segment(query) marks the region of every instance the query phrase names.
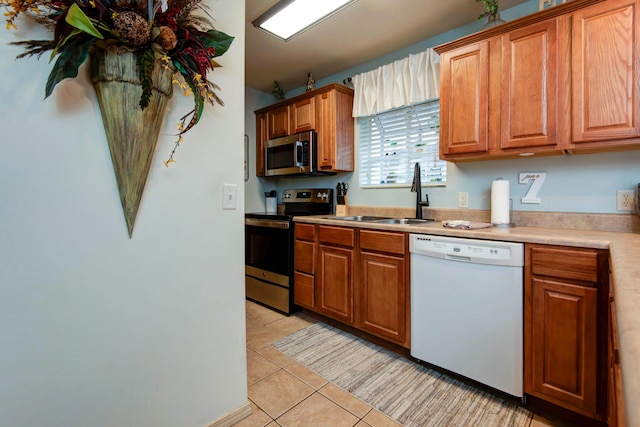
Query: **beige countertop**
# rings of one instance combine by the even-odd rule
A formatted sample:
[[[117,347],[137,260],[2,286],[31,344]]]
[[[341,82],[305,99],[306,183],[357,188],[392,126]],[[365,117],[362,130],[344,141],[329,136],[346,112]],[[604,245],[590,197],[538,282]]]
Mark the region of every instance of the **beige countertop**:
[[[528,243],[534,243],[605,249],[610,249],[612,281],[616,310],[617,329],[620,352],[623,388],[627,426],[640,426],[640,234],[633,232],[601,231],[533,226],[495,227],[471,230],[444,228],[441,221],[417,225],[378,224],[370,222],[345,221],[324,215],[295,217],[295,222],[343,226],[446,236]]]

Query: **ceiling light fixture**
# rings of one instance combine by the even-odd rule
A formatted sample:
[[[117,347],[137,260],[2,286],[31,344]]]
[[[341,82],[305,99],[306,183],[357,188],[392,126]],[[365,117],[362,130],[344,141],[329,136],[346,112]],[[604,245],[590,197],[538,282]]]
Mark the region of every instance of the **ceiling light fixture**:
[[[290,39],[337,12],[357,0],[281,0],[276,4],[252,22],[255,28],[259,28],[285,41]]]

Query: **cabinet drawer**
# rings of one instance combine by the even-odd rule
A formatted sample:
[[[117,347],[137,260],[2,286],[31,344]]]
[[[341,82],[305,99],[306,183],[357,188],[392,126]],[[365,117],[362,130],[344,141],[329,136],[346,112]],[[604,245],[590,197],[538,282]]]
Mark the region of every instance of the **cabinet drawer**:
[[[307,224],[295,223],[295,238],[301,240],[308,240],[313,241],[315,238],[315,226],[311,224]]]
[[[331,244],[349,247],[354,247],[355,243],[355,230],[351,228],[338,227],[326,226],[319,226],[319,241],[322,243]]]
[[[598,264],[599,252],[595,250],[581,249],[540,247],[534,246],[531,250],[531,270],[532,274],[537,275],[548,276],[573,280],[577,280],[596,283],[598,280]]]
[[[311,242],[296,240],[294,244],[294,270],[304,272],[310,274],[315,274],[315,244]]]
[[[360,247],[364,250],[369,250],[389,253],[401,255],[405,255],[405,234],[401,233],[385,232],[369,230],[360,230]]]
[[[315,307],[314,276],[309,275],[298,272],[294,272],[294,303],[297,305],[313,309]]]

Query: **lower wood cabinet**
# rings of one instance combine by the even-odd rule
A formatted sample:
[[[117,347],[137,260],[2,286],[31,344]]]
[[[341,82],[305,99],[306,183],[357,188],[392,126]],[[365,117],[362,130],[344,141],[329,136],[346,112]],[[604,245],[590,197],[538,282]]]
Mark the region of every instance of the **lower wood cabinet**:
[[[311,238],[309,233],[304,237],[296,224],[296,235],[294,260],[295,268],[294,303],[409,349],[409,291],[407,245],[406,233],[392,232],[320,225],[317,226],[317,239]],[[313,269],[308,259],[311,253],[308,244],[315,241],[317,259]]]
[[[318,312],[349,324],[354,324],[354,314],[353,263],[354,253],[353,249],[343,248],[324,245],[319,245],[318,299]]]
[[[294,259],[294,304],[305,308],[314,309],[316,305],[315,294],[315,276],[316,254],[316,226],[309,224],[295,224]]]
[[[364,330],[399,343],[404,344],[407,337],[407,322],[408,318],[406,308],[408,291],[407,286],[405,267],[405,258],[396,256],[366,252],[361,252],[360,259],[360,284],[361,288],[360,309],[360,327]]]
[[[608,348],[609,353],[608,362],[608,412],[607,423],[609,427],[626,427],[624,411],[625,411],[624,402],[622,395],[622,376],[619,355],[619,350],[617,332],[617,326],[615,304],[612,287],[610,288],[609,301],[609,324],[610,328],[608,336],[609,337]]]
[[[526,246],[525,295],[525,392],[581,414],[599,420],[604,420],[607,382],[606,374],[607,346],[608,276],[607,251],[529,244]]]

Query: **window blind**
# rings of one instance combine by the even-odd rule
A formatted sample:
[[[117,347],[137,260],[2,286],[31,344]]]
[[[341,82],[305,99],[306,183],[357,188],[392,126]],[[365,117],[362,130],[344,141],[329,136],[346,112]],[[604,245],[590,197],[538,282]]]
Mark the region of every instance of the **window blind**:
[[[411,185],[415,163],[419,161],[421,168],[421,181],[423,185],[443,185],[446,181],[446,162],[439,159],[439,144],[440,110],[439,99],[392,110],[359,119],[359,181],[361,187],[387,185]]]

